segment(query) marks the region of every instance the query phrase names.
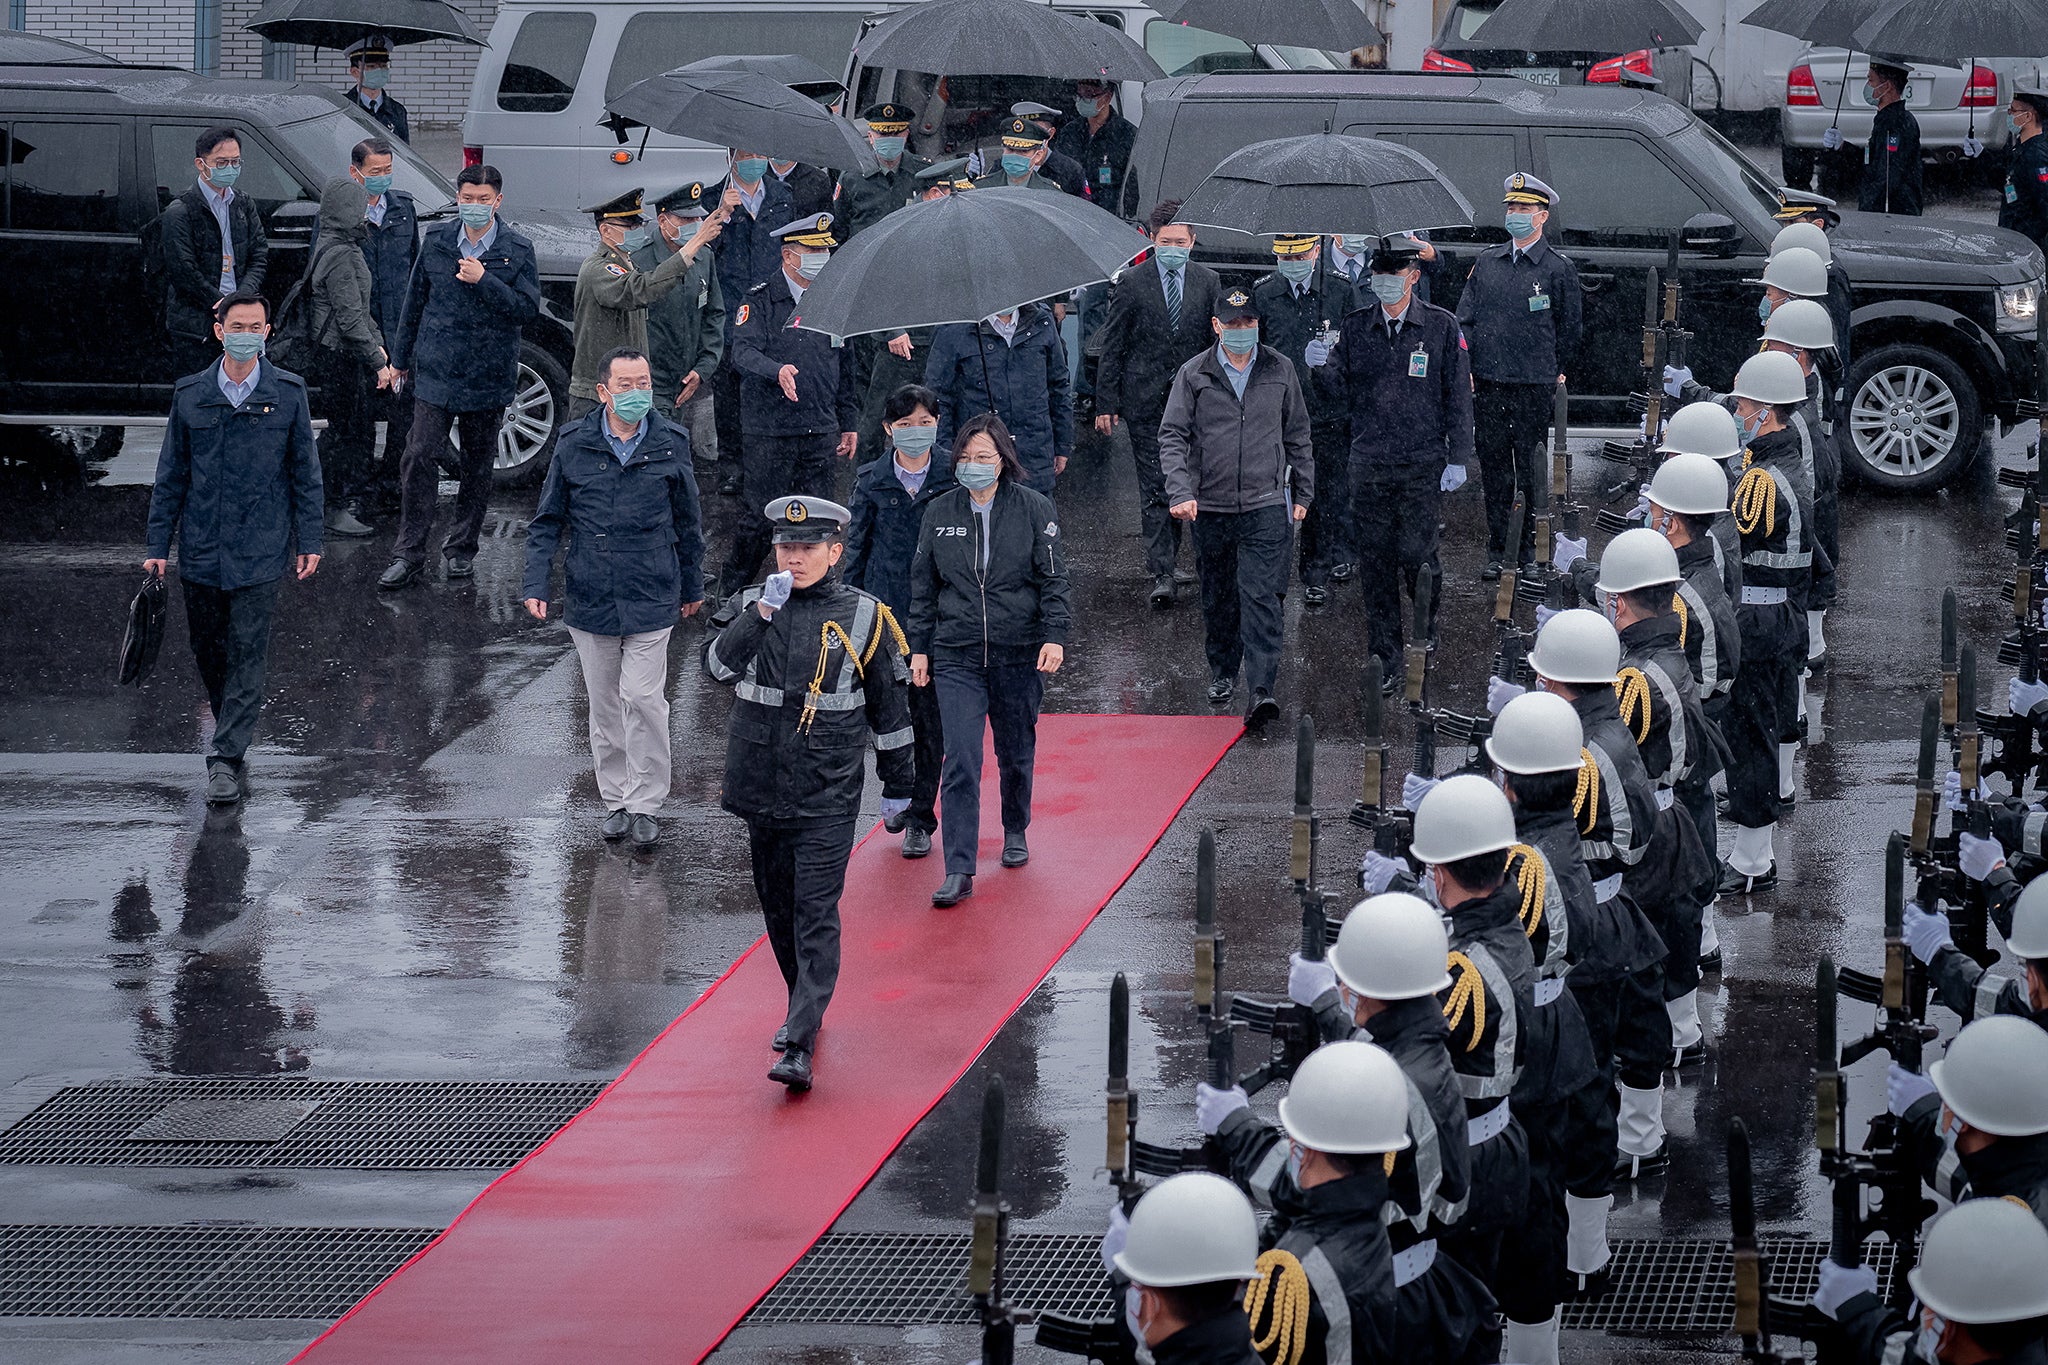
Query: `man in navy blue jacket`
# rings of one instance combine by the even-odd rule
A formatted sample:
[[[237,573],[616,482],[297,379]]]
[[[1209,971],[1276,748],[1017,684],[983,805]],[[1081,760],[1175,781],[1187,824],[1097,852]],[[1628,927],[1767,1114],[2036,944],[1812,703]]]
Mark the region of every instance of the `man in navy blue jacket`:
[[[993,410],[1011,432],[1030,487],[1050,496],[1072,453],[1073,427],[1071,385],[1064,346],[1049,307],[1035,303],[971,324],[950,324],[936,329],[925,370],[925,386],[937,392],[941,400],[938,446],[950,449],[954,430],[974,415]]]
[[[596,392],[603,406],[561,429],[536,514],[530,524],[522,598],[530,616],[547,619],[552,564],[564,529],[571,531],[565,620],[578,651],[589,699],[589,732],[599,793],[607,812],[601,831],[608,841],[630,836],[637,850],[649,850],[659,838],[655,814],[670,791],[671,755],[666,679],[667,645],[676,619],[695,615],[702,602],[700,504],[685,431],[655,414],[651,367],[645,353],[623,348],[608,353],[599,363]]]
[[[216,725],[208,756],[207,801],[230,805],[244,796],[244,757],[261,710],[269,633],[278,580],[291,568],[301,581],[314,575],[323,549],[323,489],[304,380],[259,359],[269,331],[269,306],[260,294],[235,292],[220,300],[214,330],[225,351],[222,360],[177,382],[152,494],[145,569],[161,577],[166,572],[175,535],[192,649]]]
[[[540,297],[536,259],[532,243],[497,218],[503,180],[493,166],[470,166],[457,175],[457,221],[432,229],[421,242],[400,326],[389,339],[390,363],[414,394],[413,425],[402,463],[403,503],[393,562],[378,581],[384,591],[405,588],[422,574],[436,509],[440,454],[459,418],[461,470],[454,522],[442,547],[449,579],[470,578],[491,483],[498,434],[505,409],[516,393],[521,330],[539,313]]]

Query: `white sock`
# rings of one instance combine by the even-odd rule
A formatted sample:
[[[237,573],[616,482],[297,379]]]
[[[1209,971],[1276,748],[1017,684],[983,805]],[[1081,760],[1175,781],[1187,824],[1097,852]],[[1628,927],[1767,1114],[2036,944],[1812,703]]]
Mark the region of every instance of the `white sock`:
[[[1759,827],[1737,826],[1732,847],[1726,859],[1728,865],[1744,876],[1762,876],[1769,870],[1774,860],[1773,839],[1775,823]]]
[[[1654,1155],[1663,1144],[1666,1131],[1662,1115],[1663,1095],[1661,1088],[1639,1089],[1619,1083],[1620,1105],[1618,1119],[1618,1149],[1625,1157],[1648,1157]]]

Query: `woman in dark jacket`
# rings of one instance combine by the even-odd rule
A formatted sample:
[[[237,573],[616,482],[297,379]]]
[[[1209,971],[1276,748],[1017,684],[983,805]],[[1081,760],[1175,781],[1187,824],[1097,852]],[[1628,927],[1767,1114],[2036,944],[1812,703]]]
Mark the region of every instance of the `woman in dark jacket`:
[[[880,428],[887,451],[859,469],[849,503],[850,517],[841,569],[843,582],[877,597],[902,619],[910,614],[911,578],[922,521],[932,501],[956,488],[950,455],[936,447],[938,396],[920,384],[898,386],[881,405]],[[914,733],[915,783],[908,811],[884,824],[892,832],[902,830],[901,856],[908,858],[927,857],[938,826],[935,807],[943,755],[941,720],[933,687],[910,688],[909,704]]]
[[[373,276],[362,246],[368,236],[368,193],[363,184],[346,174],[332,178],[323,189],[319,218],[320,235],[308,270],[310,361],[308,377],[320,394],[316,415],[326,418],[329,427],[320,443],[328,533],[343,536],[367,536],[372,528],[358,520],[351,505],[362,496],[374,453],[375,433],[371,395],[389,386],[388,354],[375,316]]]
[[[1025,832],[1029,822],[1036,725],[1044,677],[1060,669],[1070,622],[1070,603],[1052,500],[1026,486],[1015,444],[1000,418],[985,413],[967,420],[958,431],[953,473],[961,486],[934,499],[924,515],[912,571],[909,628],[912,684],[935,691],[944,739],[942,827],[947,876],[932,902],[946,908],[971,895],[979,837],[979,804],[984,730],[992,731],[1000,777],[1005,867],[1021,867],[1028,859]]]

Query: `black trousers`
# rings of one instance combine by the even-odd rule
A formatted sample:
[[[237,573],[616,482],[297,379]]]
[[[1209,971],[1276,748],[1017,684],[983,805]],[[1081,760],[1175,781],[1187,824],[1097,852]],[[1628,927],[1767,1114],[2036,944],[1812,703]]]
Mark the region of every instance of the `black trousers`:
[[[727,338],[725,359],[711,379],[715,425],[721,461],[729,462],[734,469],[741,466],[745,441],[741,425],[740,374],[732,360],[732,340]]]
[[[316,415],[328,422],[318,441],[325,505],[333,509],[365,495],[375,446],[375,419],[368,397],[374,390],[375,376],[362,363],[340,353],[324,349],[319,351],[310,378],[321,394]]]
[[[1564,1171],[1568,1128],[1566,1099],[1538,1106],[1516,1105],[1515,1116],[1528,1137],[1528,1193],[1523,1216],[1510,1225],[1502,1242],[1501,1257],[1515,1272],[1500,1277],[1497,1297],[1507,1318],[1525,1325],[1546,1322],[1567,1295],[1564,1273],[1568,1219],[1565,1203]]]
[[[763,912],[767,934],[790,995],[785,1023],[791,1048],[812,1051],[821,1020],[835,990],[840,962],[840,923],[838,910],[857,821],[850,817],[788,823],[748,820],[753,879]]]
[[[1160,464],[1158,429],[1163,410],[1127,414],[1124,424],[1132,448],[1138,480],[1141,506],[1141,532],[1145,543],[1146,569],[1150,577],[1157,578],[1174,572],[1182,540],[1182,525],[1169,516],[1163,474]]]
[[[1787,694],[1787,676],[1799,635],[1794,629],[1793,608],[1788,604],[1752,604],[1738,607],[1737,616],[1741,639],[1741,663],[1730,694],[1723,732],[1731,752],[1727,780],[1729,818],[1740,827],[1759,828],[1776,823],[1779,786],[1777,748],[1784,727],[1780,712]]]
[[[1242,664],[1251,690],[1270,693],[1275,690],[1284,625],[1284,601],[1289,579],[1292,530],[1288,508],[1284,504],[1240,513],[1201,512],[1192,526],[1201,593],[1206,655],[1211,677],[1235,679]]]
[[[946,873],[974,875],[977,865],[984,732],[991,736],[998,767],[1002,825],[1005,833],[1021,833],[1030,825],[1036,726],[1042,695],[1042,676],[1036,670],[1034,657],[1017,657],[985,665],[941,659],[933,663],[931,690],[936,691],[944,738],[940,814]]]
[[[793,436],[748,433],[741,447],[742,507],[737,519],[721,575],[721,590],[729,596],[748,585],[771,547],[771,527],[762,510],[773,500],[792,495],[831,497],[837,434],[828,432]],[[726,449],[721,428],[721,450]]]
[[[1597,1070],[1596,1078],[1566,1099],[1562,1188],[1578,1198],[1596,1198],[1612,1192],[1617,1148],[1618,1081],[1638,1089],[1656,1088],[1671,1054],[1670,1019],[1664,1008],[1661,964],[1618,979],[1582,981],[1574,973],[1566,979],[1585,1019]]]
[[[1299,552],[1300,577],[1305,586],[1325,586],[1329,580],[1331,568],[1338,564],[1355,562],[1357,555],[1352,497],[1352,475],[1349,452],[1349,418],[1311,423],[1315,495],[1301,529]]]
[[[1489,555],[1496,558],[1504,554],[1512,506],[1517,496],[1525,497],[1545,476],[1541,458],[1554,412],[1555,383],[1533,384],[1503,383],[1481,379],[1475,381],[1474,406],[1475,444],[1482,477]],[[1548,548],[1523,544],[1521,558],[1526,564],[1548,553]]]
[[[371,461],[365,466],[363,486],[357,495],[382,511],[397,512],[402,505],[402,463],[409,441],[415,403],[410,396],[373,388],[367,394],[366,403],[370,420],[385,422],[385,436],[382,456]]]
[[[1440,533],[1442,467],[1426,466],[1409,469],[1354,473],[1353,520],[1357,529],[1358,575],[1367,616],[1369,649],[1379,658],[1388,678],[1400,667],[1406,624],[1412,613],[1403,606],[1403,589],[1411,605],[1421,567],[1437,568]],[[1433,640],[1440,593],[1432,602],[1430,627]]]
[[[441,549],[446,557],[475,555],[493,481],[495,453],[504,411],[502,407],[460,412],[415,400],[413,420],[401,467],[403,505],[393,556],[417,564],[427,559],[427,543],[436,518],[441,455],[449,440],[451,424],[459,424],[459,487],[452,522]]]
[[[1441,1240],[1441,1247],[1482,1282],[1498,1300],[1502,1294],[1500,1260],[1503,1241],[1510,1226],[1523,1218],[1528,1198],[1529,1158],[1528,1139],[1517,1118],[1511,1118],[1503,1132],[1469,1149],[1470,1181],[1466,1212]],[[1445,1134],[1444,1141],[1456,1141],[1458,1134]],[[1521,1275],[1525,1269],[1517,1265],[1511,1273]]]
[[[909,688],[909,706],[913,730],[913,756],[915,771],[907,825],[931,833],[937,831],[936,801],[940,787],[944,750],[942,719],[936,688],[929,686]]]
[[[208,754],[209,762],[224,761],[239,768],[254,733],[262,706],[271,622],[278,585],[277,580],[235,589],[226,589],[182,579],[191,648],[216,725]]]

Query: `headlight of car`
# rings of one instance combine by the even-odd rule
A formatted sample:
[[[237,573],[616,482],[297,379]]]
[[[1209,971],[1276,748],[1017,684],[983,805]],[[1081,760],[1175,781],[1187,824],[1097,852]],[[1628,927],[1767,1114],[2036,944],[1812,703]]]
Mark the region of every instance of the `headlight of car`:
[[[2015,285],[2000,286],[1998,290],[1998,303],[1997,330],[2003,333],[2029,333],[2036,330],[2042,283],[2037,280]]]

